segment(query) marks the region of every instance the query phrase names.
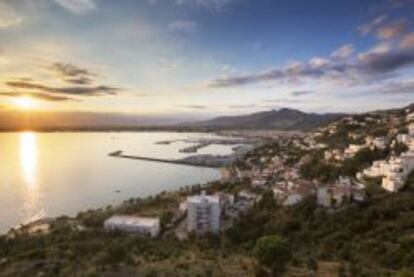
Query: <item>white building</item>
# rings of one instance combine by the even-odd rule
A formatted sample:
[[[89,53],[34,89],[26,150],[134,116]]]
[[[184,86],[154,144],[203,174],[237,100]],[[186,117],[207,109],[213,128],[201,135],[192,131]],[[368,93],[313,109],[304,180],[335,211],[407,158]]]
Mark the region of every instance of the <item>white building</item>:
[[[396,137],[396,139],[398,143],[409,144],[410,140],[410,137],[406,134],[398,134]]]
[[[381,177],[385,175],[387,171],[388,165],[388,163],[384,160],[377,160],[379,161],[374,161],[371,167],[368,168],[363,171],[363,175],[373,178],[374,177]]]
[[[360,150],[364,147],[366,146],[362,145],[350,144],[348,148],[346,149],[345,149],[344,153],[346,157],[352,157]]]
[[[405,165],[404,160],[400,158],[396,158],[394,157],[390,159],[387,172],[382,182],[382,187],[387,190],[393,192],[400,190],[404,185],[405,179],[408,174]]]
[[[352,182],[350,178],[342,178],[340,177],[338,181],[330,186],[326,186],[318,187],[316,192],[316,196],[317,204],[324,207],[329,207],[338,206],[342,204],[344,200],[352,200],[357,202],[361,202],[365,200],[366,196],[365,191],[361,186]]]
[[[385,149],[387,146],[388,139],[385,137],[378,137],[373,140],[372,145],[373,146],[379,149]]]
[[[193,196],[187,198],[187,231],[193,231],[197,233],[204,233],[208,232],[217,233],[220,231],[220,216],[221,212],[220,205],[220,199],[218,195],[205,195],[205,191],[201,195]]]
[[[108,231],[119,231],[138,234],[144,235],[148,235],[152,237],[158,236],[160,232],[160,223],[159,218],[151,218],[141,217],[122,215],[116,215],[111,217],[104,222],[104,229]]]

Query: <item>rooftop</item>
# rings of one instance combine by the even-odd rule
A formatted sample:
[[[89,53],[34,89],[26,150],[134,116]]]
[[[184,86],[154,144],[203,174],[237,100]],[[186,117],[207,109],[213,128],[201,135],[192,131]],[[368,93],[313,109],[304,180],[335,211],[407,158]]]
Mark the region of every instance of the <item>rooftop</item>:
[[[159,218],[138,217],[134,216],[122,215],[116,215],[111,217],[105,221],[105,224],[122,224],[129,225],[142,226],[146,226],[150,227],[155,226],[159,224]]]

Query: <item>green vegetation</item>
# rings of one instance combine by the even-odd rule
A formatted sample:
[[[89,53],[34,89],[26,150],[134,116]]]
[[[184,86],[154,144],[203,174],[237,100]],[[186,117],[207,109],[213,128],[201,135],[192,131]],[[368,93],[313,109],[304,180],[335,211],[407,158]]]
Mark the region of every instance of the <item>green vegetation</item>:
[[[290,247],[286,240],[276,235],[272,235],[270,236],[265,236],[259,239],[256,243],[254,250],[253,249],[254,256],[258,261],[261,264],[272,269],[272,271],[277,272],[283,272],[284,268],[286,264],[291,258]]]

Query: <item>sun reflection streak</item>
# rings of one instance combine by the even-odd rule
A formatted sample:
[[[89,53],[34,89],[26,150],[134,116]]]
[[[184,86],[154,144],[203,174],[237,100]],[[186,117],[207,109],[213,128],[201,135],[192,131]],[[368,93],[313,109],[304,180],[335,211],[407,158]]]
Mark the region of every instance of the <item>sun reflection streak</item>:
[[[37,147],[37,141],[36,134],[32,132],[25,132],[20,134],[20,162],[24,180],[26,181],[28,187],[33,188],[36,184],[36,175],[38,158]]]

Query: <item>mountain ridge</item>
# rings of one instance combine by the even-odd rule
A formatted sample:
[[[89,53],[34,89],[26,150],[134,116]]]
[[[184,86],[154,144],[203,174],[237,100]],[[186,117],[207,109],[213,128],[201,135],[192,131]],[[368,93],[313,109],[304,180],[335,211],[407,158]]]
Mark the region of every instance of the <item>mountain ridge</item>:
[[[278,110],[263,111],[249,114],[234,116],[221,116],[208,120],[181,124],[184,126],[206,128],[229,129],[266,129],[289,130],[309,130],[331,122],[347,115],[344,113],[328,113],[324,114],[308,113],[296,109],[288,108],[282,108]]]

